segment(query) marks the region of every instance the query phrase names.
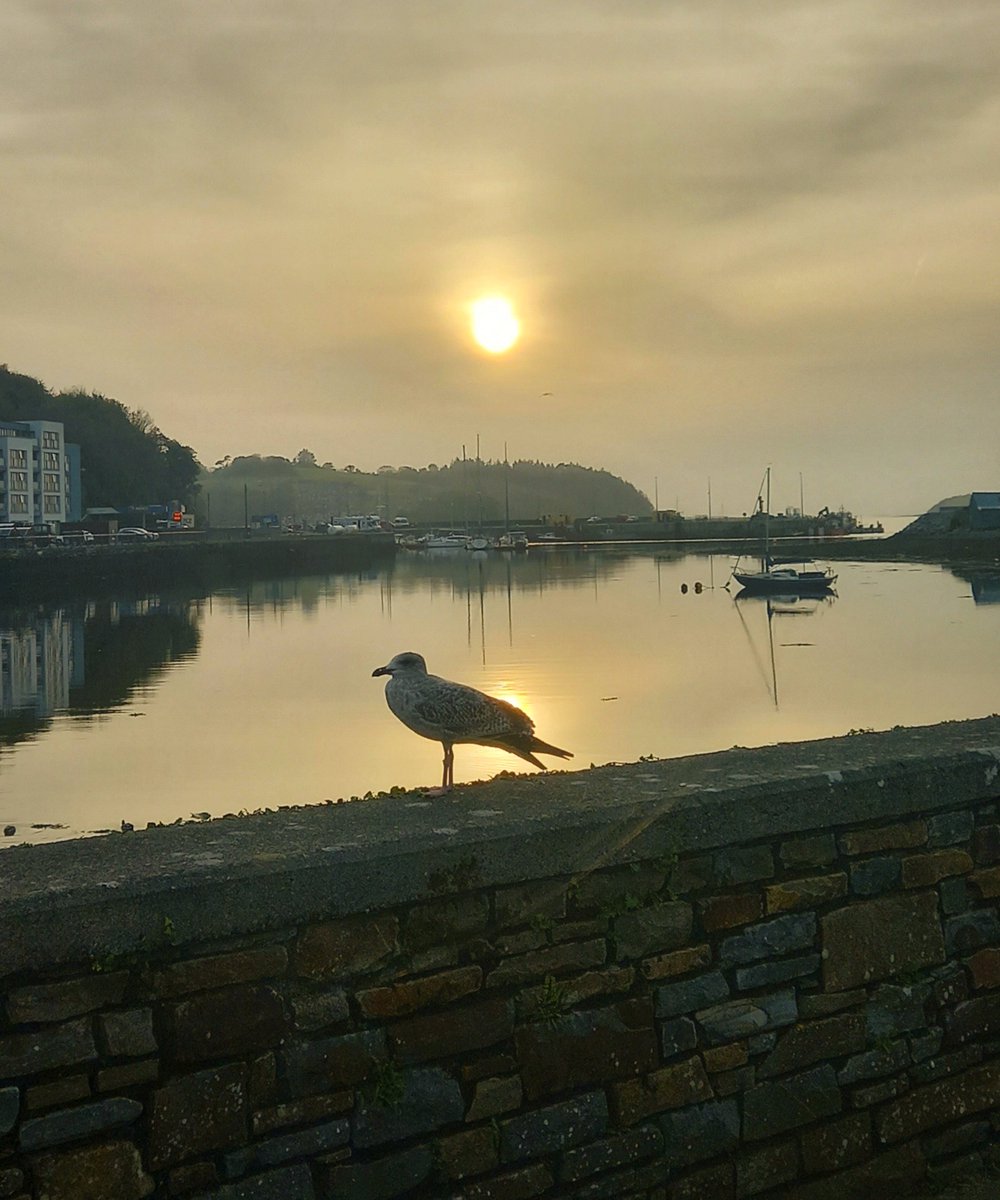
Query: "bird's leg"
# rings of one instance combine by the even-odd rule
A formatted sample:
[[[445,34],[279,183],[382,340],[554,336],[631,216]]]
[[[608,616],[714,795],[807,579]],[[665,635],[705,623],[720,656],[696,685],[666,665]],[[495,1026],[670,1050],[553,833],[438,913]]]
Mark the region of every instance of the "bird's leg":
[[[442,743],[444,750],[442,787],[426,790],[425,795],[430,796],[438,796],[446,794],[450,791],[453,785],[453,746],[446,742]]]

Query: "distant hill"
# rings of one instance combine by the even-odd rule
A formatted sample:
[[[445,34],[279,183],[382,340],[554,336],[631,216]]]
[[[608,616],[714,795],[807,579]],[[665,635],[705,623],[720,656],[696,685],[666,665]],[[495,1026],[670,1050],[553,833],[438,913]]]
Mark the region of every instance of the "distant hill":
[[[245,496],[248,517],[275,513],[281,519],[313,523],[345,515],[376,513],[387,519],[405,515],[412,523],[463,526],[504,520],[508,496],[511,524],[543,518],[553,522],[590,515],[630,514],[640,516],[652,513],[650,501],[630,483],[606,471],[568,463],[552,464],[521,460],[511,463],[457,459],[444,467],[383,467],[374,473],[317,464],[305,450],[294,460],[253,455],[224,461],[202,475],[202,506],[209,508],[213,526],[243,525]]]

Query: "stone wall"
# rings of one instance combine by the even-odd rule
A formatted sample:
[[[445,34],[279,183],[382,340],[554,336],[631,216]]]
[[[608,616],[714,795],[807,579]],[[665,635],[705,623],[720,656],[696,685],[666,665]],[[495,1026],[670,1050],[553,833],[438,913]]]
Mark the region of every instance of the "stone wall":
[[[0,1198],[127,1200],[151,1195],[240,1200],[365,1200],[400,1196],[503,1200],[535,1197],[836,1200],[896,1190],[990,1159],[1000,1122],[1000,721],[996,720],[478,785],[433,802],[414,794],[39,848],[18,848],[1,854]]]

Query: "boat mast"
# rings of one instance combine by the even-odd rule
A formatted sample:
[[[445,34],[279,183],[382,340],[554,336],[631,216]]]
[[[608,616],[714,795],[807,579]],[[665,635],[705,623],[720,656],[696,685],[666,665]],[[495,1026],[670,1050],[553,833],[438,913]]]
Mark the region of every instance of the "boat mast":
[[[771,469],[769,465],[766,469],[765,480],[765,489],[766,495],[765,502],[764,525],[764,569],[767,570],[769,566],[769,523],[770,501],[770,477]]]

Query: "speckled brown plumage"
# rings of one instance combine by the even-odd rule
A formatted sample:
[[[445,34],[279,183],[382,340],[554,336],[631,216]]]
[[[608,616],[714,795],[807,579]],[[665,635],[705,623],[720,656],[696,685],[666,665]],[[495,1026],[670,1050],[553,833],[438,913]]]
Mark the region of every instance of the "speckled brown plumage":
[[[442,787],[447,790],[453,783],[453,744],[471,743],[503,749],[545,770],[545,765],[534,754],[543,753],[565,758],[573,757],[570,753],[542,741],[534,735],[534,724],[528,715],[508,702],[492,697],[471,687],[428,674],[424,658],[415,652],[405,652],[395,656],[388,664],[373,671],[373,676],[388,675],[386,698],[390,710],[416,734],[441,742],[444,748],[444,771]]]

